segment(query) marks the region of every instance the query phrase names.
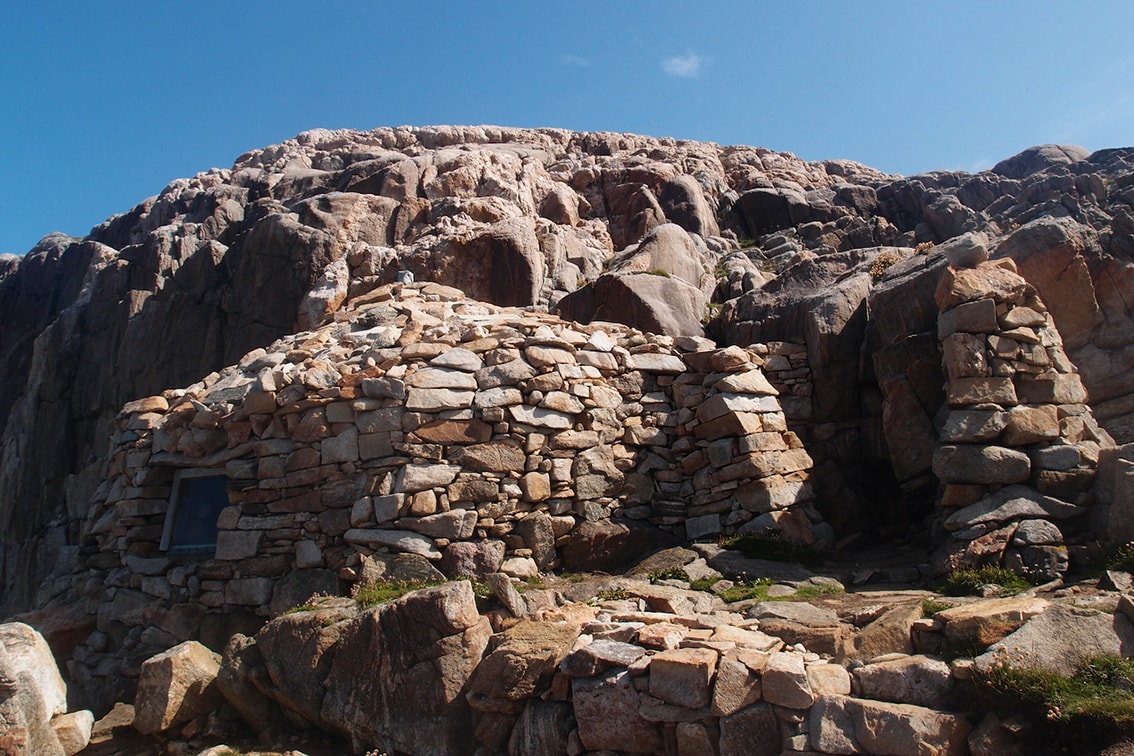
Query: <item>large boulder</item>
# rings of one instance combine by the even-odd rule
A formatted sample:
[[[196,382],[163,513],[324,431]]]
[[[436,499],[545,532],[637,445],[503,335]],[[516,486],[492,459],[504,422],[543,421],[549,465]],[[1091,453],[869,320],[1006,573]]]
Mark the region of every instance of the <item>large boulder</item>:
[[[938,754],[944,756],[960,756],[968,752],[966,738],[972,726],[963,715],[947,713],[920,706],[830,695],[820,697],[812,709],[810,719],[810,735],[812,747],[823,753]]]
[[[567,623],[536,622],[524,620],[494,638],[494,648],[479,664],[469,681],[466,696],[471,706],[478,711],[517,714],[523,711],[529,699],[538,698],[546,691],[552,678],[578,638],[580,628]]]
[[[643,555],[675,545],[676,540],[672,535],[639,521],[629,520],[620,521],[603,520],[599,521],[585,521],[571,531],[565,545],[560,549],[564,568],[573,571],[612,571],[631,564]]]
[[[656,272],[677,278],[697,288],[701,288],[706,274],[706,255],[700,250],[686,231],[676,224],[666,223],[653,229],[639,244],[631,246],[617,256],[610,264],[610,272],[629,273]]]
[[[435,274],[436,280],[462,289],[469,297],[505,306],[523,306],[538,303],[543,287],[546,267],[535,232],[533,221],[527,218],[512,218],[499,221],[475,236],[450,240],[440,260],[440,265]]]
[[[0,752],[15,754],[43,754],[47,756],[63,756],[67,753],[50,723],[53,717],[66,711],[66,690],[54,660],[43,638],[33,629],[21,623],[7,623],[0,626]]]
[[[1070,145],[1045,144],[1031,147],[1013,156],[1000,161],[992,168],[992,172],[1012,179],[1022,179],[1054,166],[1065,165],[1084,160],[1090,156],[1090,152],[1080,146]]]
[[[658,753],[664,751],[660,727],[642,717],[639,711],[639,696],[630,674],[624,669],[614,668],[593,677],[572,680],[572,697],[579,736],[584,747],[589,751],[610,750],[632,753]]]
[[[48,644],[40,633],[28,625],[18,622],[9,622],[0,625],[0,646],[7,668],[19,676],[39,700],[40,704],[49,717],[67,712],[67,690]]]
[[[557,311],[562,317],[584,323],[596,320],[622,323],[645,331],[675,336],[701,336],[705,333],[702,320],[706,312],[707,298],[701,290],[658,269],[645,273],[605,274],[596,281],[564,297],[557,305]]]
[[[415,591],[389,603],[359,612],[342,599],[316,599],[313,610],[288,614],[269,623],[257,636],[256,645],[270,679],[255,684],[271,699],[293,713],[322,728],[350,737],[356,751],[379,750],[420,754],[466,753],[472,740],[473,718],[464,696],[469,678],[483,655],[492,631],[487,619],[479,615],[470,581],[461,580]],[[247,659],[247,648],[240,652]]]
[[[1052,670],[1068,675],[1073,674],[1078,663],[1089,656],[1106,655],[1118,655],[1128,657],[1134,654],[1134,624],[1123,614],[1112,614],[1088,608],[1060,605],[1055,605],[1027,621],[1014,632],[993,645],[976,660],[978,668],[986,668],[1000,661]]]
[[[255,678],[265,674],[263,659],[254,639],[237,632],[226,645],[216,681],[221,693],[247,724],[257,732],[264,733],[281,725],[283,720],[278,708],[271,699],[264,695],[254,682]]]
[[[143,734],[165,732],[215,710],[223,699],[221,692],[215,683],[220,666],[221,657],[196,641],[187,641],[148,659],[142,666],[135,701],[135,714],[134,727]]]

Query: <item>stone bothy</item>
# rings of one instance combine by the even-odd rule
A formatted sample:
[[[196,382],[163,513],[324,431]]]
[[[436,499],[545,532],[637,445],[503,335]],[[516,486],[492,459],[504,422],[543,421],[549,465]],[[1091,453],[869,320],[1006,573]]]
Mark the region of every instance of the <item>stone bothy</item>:
[[[614,323],[570,324],[551,315],[466,301],[459,291],[435,284],[392,284],[369,293],[323,328],[290,336],[193,385],[129,403],[120,414],[108,473],[86,524],[81,570],[110,585],[103,598],[122,638],[147,631],[154,646],[164,648],[194,634],[193,624],[161,621],[176,606],[194,606],[204,613],[251,613],[264,616],[287,608],[289,579],[331,592],[375,574],[374,563],[398,554],[419,555],[450,576],[478,576],[500,571],[522,578],[550,568],[606,569],[649,546],[677,540],[715,539],[723,534],[776,530],[801,543],[830,542],[831,532],[811,505],[810,458],[785,420],[776,389],[760,369],[770,353],[767,346],[717,348],[709,340],[648,335]],[[146,608],[144,615],[119,610],[126,604]]]

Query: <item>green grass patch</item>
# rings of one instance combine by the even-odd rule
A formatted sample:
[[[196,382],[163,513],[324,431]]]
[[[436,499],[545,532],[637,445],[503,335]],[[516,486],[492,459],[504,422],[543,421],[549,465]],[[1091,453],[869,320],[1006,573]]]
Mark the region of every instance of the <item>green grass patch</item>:
[[[546,585],[543,577],[539,575],[537,575],[524,579],[522,583],[518,586],[521,591],[529,589],[543,589]]]
[[[734,536],[722,540],[721,545],[725,548],[739,551],[748,558],[785,562],[793,562],[808,565],[815,565],[822,560],[813,548],[794,543],[778,532],[765,534],[750,534]]]
[[[409,580],[380,580],[356,587],[351,591],[351,596],[361,609],[366,609],[395,600],[410,592],[424,588],[442,584],[447,581]]]
[[[1134,542],[1128,542],[1115,548],[1107,557],[1105,561],[1105,565],[1106,569],[1110,570],[1130,572],[1134,572]]]
[[[797,589],[796,593],[789,596],[779,597],[775,597],[768,599],[774,601],[785,601],[806,600],[828,595],[836,595],[841,594],[845,591],[841,587],[830,585],[818,585],[806,584],[801,586]]]
[[[991,566],[974,567],[954,571],[949,574],[940,588],[941,593],[950,596],[980,595],[981,587],[988,584],[994,584],[1000,587],[1002,596],[1009,596],[1017,594],[1032,587],[1031,583],[1006,568]]]
[[[666,579],[672,579],[687,582],[691,582],[689,575],[681,567],[674,567],[663,570],[653,570],[648,573],[649,581],[654,582]]]
[[[977,672],[974,678],[978,696],[991,707],[1006,713],[1022,713],[1044,727],[1046,737],[1058,737],[1061,741],[1085,747],[1089,743],[1106,743],[1134,731],[1134,660],[1111,655],[1085,658],[1070,677],[1054,671],[1015,665],[1009,660],[999,660],[986,670]]]
[[[283,612],[281,616],[283,616],[313,611],[314,611],[318,608],[310,603],[306,603],[288,609]]]
[[[711,302],[706,304],[706,309],[702,317],[702,324],[707,325],[715,318],[720,316],[724,304]]]
[[[613,601],[628,600],[633,598],[632,594],[621,588],[613,588],[600,591],[594,597],[594,601]]]
[[[767,578],[756,579],[756,580],[739,583],[719,594],[720,598],[727,603],[731,603],[751,599],[763,601],[768,599],[768,589],[774,584],[772,580]]]
[[[934,617],[937,613],[953,607],[954,605],[947,602],[943,602],[931,597],[923,599],[921,606],[923,617],[930,618]]]
[[[723,578],[701,578],[690,582],[690,589],[706,592],[712,592],[712,587]]]
[[[651,275],[658,276],[666,278],[671,278],[672,276],[667,270],[658,268],[660,269],[653,269],[646,272]]]

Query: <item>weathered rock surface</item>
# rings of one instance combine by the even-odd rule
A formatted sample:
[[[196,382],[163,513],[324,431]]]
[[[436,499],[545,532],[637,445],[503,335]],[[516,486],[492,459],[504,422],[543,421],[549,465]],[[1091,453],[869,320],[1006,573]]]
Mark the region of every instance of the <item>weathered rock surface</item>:
[[[23,623],[11,622],[0,625],[0,749],[13,754],[71,755],[77,741],[82,740],[81,728],[72,736],[67,726],[66,688],[47,643],[37,631]]]
[[[698,335],[706,298],[740,298],[719,323],[727,341],[799,341],[818,380],[798,384],[786,415],[824,467],[816,489],[852,497],[843,530],[869,507],[856,468],[889,467],[906,495],[923,489],[937,405],[933,360],[905,360],[900,377],[871,357],[933,326],[919,321],[924,294],[918,269],[935,269],[943,254],[909,255],[918,242],[960,249],[943,243],[966,232],[986,233],[993,257],[1011,257],[1047,303],[1103,425],[1127,441],[1128,389],[1123,380],[1134,340],[1125,306],[1133,221],[1128,210],[1129,150],[1104,150],[1089,156],[1071,147],[1038,146],[982,174],[944,173],[897,179],[846,161],[809,163],[765,150],[611,134],[487,127],[429,127],[358,132],[315,130],[240,157],[233,167],[173,182],[158,196],[98,227],[83,241],[50,235],[24,258],[0,266],[0,320],[5,334],[0,416],[7,428],[0,483],[5,492],[6,578],[13,607],[32,605],[41,565],[62,564],[77,545],[72,535],[98,483],[106,429],[122,403],[201,378],[293,329],[317,327],[403,270],[498,304],[551,307],[567,296],[589,300],[587,317],[639,317],[649,329]],[[327,458],[344,461],[351,443],[335,434]],[[596,298],[593,291],[614,281],[636,283]],[[393,343],[399,335],[380,325],[372,337]],[[377,440],[364,439],[367,454],[382,453]],[[751,324],[768,320],[762,336],[754,337]],[[1068,485],[1064,476],[1048,476],[1050,485]],[[924,357],[909,340],[899,348]],[[1001,242],[997,229],[1015,229]]]
[[[167,731],[215,710],[223,697],[216,683],[216,677],[220,667],[220,657],[199,643],[188,641],[147,660],[142,666],[135,703],[134,727],[143,734]]]
[[[659,545],[770,531],[822,548],[858,534],[904,534],[933,516],[940,568],[995,563],[1041,579],[1061,577],[1092,536],[1122,540],[1132,465],[1110,442],[1132,440],[1134,236],[1132,151],[1036,147],[976,175],[943,172],[897,179],[845,161],[809,163],[765,150],[619,135],[469,126],[313,132],[240,157],[233,167],[182,180],[81,240],[49,235],[24,258],[0,260],[0,448],[1,603],[10,610],[50,603],[59,618],[50,638],[68,655],[77,695],[128,691],[145,658],[191,638],[216,648],[311,594],[403,575],[524,575],[555,568],[612,569]],[[735,663],[762,677],[766,664],[723,655],[721,642],[752,650],[756,630],[688,627],[668,620],[704,610],[708,599],[652,589],[628,591],[627,617],[677,612],[647,629],[607,626],[579,658],[607,677],[566,679],[540,669],[519,676],[541,702],[480,694],[483,708],[454,713],[452,733],[429,736],[344,698],[325,711],[325,695],[295,680],[348,672],[332,650],[342,641],[395,632],[345,605],[271,623],[261,642],[288,650],[270,659],[234,648],[232,690],[275,690],[277,702],[245,717],[275,723],[273,707],[342,732],[368,717],[360,742],[438,751],[475,740],[490,750],[548,748],[558,733],[607,746],[595,717],[571,736],[568,688],[621,700],[634,748],[731,752],[771,727],[789,749],[820,748],[814,730],[778,717]],[[215,553],[181,562],[164,553],[175,469],[220,471],[230,480]],[[900,608],[865,628],[764,617],[783,640],[852,659],[910,650],[911,612]],[[478,660],[441,644],[409,652],[429,700],[435,723],[451,715]],[[775,656],[772,699],[832,698],[843,680]],[[892,722],[953,747],[955,721],[847,704],[861,720]],[[719,572],[804,580],[793,573],[698,546]],[[492,621],[503,625],[551,609],[548,594],[511,594],[509,611]],[[612,642],[647,645],[662,658],[654,684],[646,662],[610,656]],[[475,649],[488,635],[480,620],[443,632]],[[1012,611],[977,622],[981,639],[1007,630]],[[430,677],[422,660],[457,671]],[[583,326],[542,314],[557,307]],[[906,747],[854,741],[856,749]]]
[[[1056,605],[1027,621],[1017,630],[990,647],[988,652],[977,658],[977,665],[989,665],[1001,660],[1055,670],[1067,675],[1073,674],[1077,663],[1089,656],[1105,654],[1127,656],[1134,652],[1134,622],[1121,614],[1112,614],[1092,609]]]

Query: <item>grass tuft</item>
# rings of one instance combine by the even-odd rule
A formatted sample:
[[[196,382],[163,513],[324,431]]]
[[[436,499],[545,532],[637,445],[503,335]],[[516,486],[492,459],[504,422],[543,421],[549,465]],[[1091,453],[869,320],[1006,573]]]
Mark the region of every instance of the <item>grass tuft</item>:
[[[878,255],[872,263],[870,269],[870,274],[874,283],[879,282],[884,276],[887,270],[896,263],[900,262],[901,258],[892,253],[885,252]]]
[[[649,572],[648,577],[651,582],[656,582],[660,580],[669,579],[680,580],[686,582],[691,582],[691,579],[684,569],[678,567],[674,567],[663,570],[654,570]]]
[[[446,581],[412,580],[379,580],[372,583],[357,585],[351,590],[351,596],[359,606],[363,610],[395,600],[413,591],[442,584]]]
[[[1107,557],[1105,563],[1106,569],[1118,571],[1134,572],[1134,542],[1128,542],[1115,548]]]
[[[729,537],[721,541],[721,545],[725,548],[739,551],[749,558],[785,562],[792,562],[813,565],[821,561],[815,549],[794,543],[778,532],[762,534],[748,534]]]
[[[991,566],[984,566],[957,570],[950,573],[939,591],[948,596],[980,595],[981,587],[988,584],[994,584],[1000,587],[1002,596],[1009,596],[1017,594],[1032,587],[1028,581],[1006,568]]]
[[[1086,747],[1087,743],[1105,742],[1134,731],[1134,660],[1112,655],[1101,655],[1085,658],[1070,677],[1054,671],[1025,666],[1004,658],[997,659],[988,669],[976,672],[974,679],[978,696],[990,707],[1006,713],[1021,713],[1042,724],[1051,736]]]
[[[751,581],[740,582],[719,594],[720,598],[727,603],[731,603],[751,599],[763,601],[768,599],[768,590],[775,582],[768,578],[761,578]]]
[[[954,605],[947,602],[943,602],[931,597],[923,599],[921,606],[923,617],[930,618],[940,612],[953,607]]]
[[[594,597],[594,601],[613,601],[628,600],[635,597],[623,588],[610,588],[598,592]]]

